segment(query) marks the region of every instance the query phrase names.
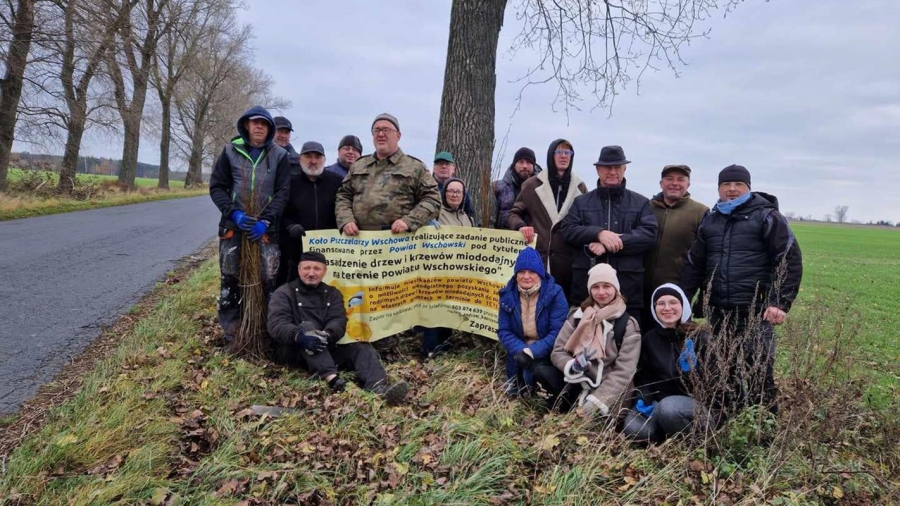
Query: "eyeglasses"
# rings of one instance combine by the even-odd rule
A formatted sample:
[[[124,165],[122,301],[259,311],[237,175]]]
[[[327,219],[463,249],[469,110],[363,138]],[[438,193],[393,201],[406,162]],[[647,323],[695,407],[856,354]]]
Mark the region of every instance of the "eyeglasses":
[[[554,151],[555,156],[556,155],[564,155],[571,156],[575,153],[574,152],[573,150],[565,149],[558,149]]]
[[[373,128],[372,131],[373,135],[377,135],[381,134],[388,135],[392,133],[397,132],[397,131],[398,130],[387,127],[380,127],[376,128]]]
[[[444,193],[451,195],[462,195],[464,191],[460,190],[448,190]]]

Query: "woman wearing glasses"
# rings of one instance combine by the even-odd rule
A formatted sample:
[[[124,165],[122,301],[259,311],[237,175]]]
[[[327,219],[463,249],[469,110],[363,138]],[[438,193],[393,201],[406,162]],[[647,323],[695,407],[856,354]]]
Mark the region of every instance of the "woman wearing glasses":
[[[464,210],[465,184],[461,179],[455,178],[450,178],[444,185],[441,196],[442,206],[438,220],[441,225],[471,227],[475,226],[470,217]]]

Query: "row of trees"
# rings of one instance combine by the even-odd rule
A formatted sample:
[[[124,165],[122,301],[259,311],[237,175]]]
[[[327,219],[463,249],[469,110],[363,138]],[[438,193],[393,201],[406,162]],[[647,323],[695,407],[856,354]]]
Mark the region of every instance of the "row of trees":
[[[58,188],[63,193],[71,191],[84,133],[91,128],[124,138],[119,182],[126,188],[134,190],[138,151],[143,133],[160,139],[159,187],[168,188],[169,161],[173,158],[187,162],[187,186],[201,183],[201,169],[234,132],[234,119],[253,103],[281,109],[290,104],[271,94],[273,79],[253,66],[252,29],[235,21],[235,10],[242,7],[238,0],[4,0],[0,5],[0,35],[0,54],[3,76],[0,86],[0,190],[5,189],[11,148],[14,137],[45,145],[48,140],[65,143]]]

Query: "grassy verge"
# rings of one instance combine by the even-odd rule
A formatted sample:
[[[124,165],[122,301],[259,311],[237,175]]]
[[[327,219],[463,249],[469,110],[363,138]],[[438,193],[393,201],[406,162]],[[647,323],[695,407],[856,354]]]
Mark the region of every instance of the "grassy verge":
[[[636,448],[599,423],[585,421],[577,415],[546,415],[529,402],[507,400],[501,393],[502,360],[494,343],[467,341],[456,354],[426,364],[407,359],[388,365],[389,375],[411,382],[411,404],[393,409],[356,387],[336,397],[303,373],[228,356],[219,345],[214,316],[217,264],[210,260],[190,278],[172,285],[154,307],[121,336],[119,345],[86,376],[82,388],[67,402],[52,411],[41,429],[27,438],[10,454],[0,481],[0,503],[25,504],[628,504],[867,504],[900,502],[900,426],[895,411],[868,406],[839,353],[843,331],[815,325],[815,318],[796,318],[781,340],[779,354],[797,358],[781,371],[782,409],[777,420],[750,410],[704,441],[682,437],[649,449]],[[252,415],[246,408],[256,403],[296,408],[296,412],[276,419]]]
[[[157,179],[137,178],[136,182],[138,189],[132,192],[124,192],[116,184],[116,176],[104,176],[78,174],[76,186],[77,191],[74,196],[60,196],[53,191],[59,174],[50,172],[36,172],[11,169],[9,178],[10,192],[0,194],[0,221],[21,218],[98,208],[204,195],[208,193],[208,188],[185,189],[182,181],[170,181],[171,190],[156,189]]]

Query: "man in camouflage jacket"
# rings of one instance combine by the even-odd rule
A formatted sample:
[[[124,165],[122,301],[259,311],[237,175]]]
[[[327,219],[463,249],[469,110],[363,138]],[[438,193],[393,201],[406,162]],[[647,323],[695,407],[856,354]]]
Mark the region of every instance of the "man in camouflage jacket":
[[[352,166],[337,193],[336,208],[337,227],[346,235],[357,235],[360,230],[390,230],[394,233],[414,232],[420,227],[437,218],[440,211],[441,201],[437,183],[420,160],[403,153],[398,144],[401,136],[398,119],[389,114],[385,113],[376,117],[372,127],[375,153],[359,158]]]

